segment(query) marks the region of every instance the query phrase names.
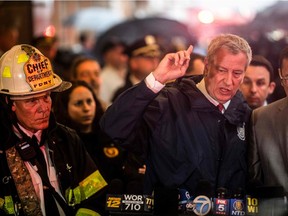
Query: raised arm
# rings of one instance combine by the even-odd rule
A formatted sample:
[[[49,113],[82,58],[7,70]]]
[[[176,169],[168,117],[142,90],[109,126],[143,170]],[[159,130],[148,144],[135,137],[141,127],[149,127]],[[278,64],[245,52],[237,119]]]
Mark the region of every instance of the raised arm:
[[[103,131],[115,141],[125,142],[128,138],[132,138],[138,132],[140,132],[136,130],[139,129],[141,125],[142,117],[147,107],[150,103],[157,95],[159,88],[155,91],[155,89],[151,89],[151,86],[155,86],[154,84],[148,83],[147,79],[139,84],[127,90],[119,96],[107,110],[101,120],[100,124]],[[165,84],[167,81],[175,79],[184,75],[187,68],[189,64],[190,56],[192,49],[192,45],[186,50],[181,51],[174,53],[170,53],[166,55],[161,61],[155,70],[152,74],[156,81],[154,82],[159,82]],[[161,86],[160,89],[164,87],[164,85]]]

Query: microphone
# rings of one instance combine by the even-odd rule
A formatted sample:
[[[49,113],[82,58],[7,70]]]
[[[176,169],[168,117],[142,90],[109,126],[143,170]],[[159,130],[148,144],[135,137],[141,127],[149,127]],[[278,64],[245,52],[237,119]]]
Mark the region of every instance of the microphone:
[[[154,209],[154,197],[150,195],[143,195],[144,201],[144,212],[150,212],[152,213]]]
[[[129,182],[128,181],[126,188],[126,192],[124,193],[131,194],[139,194],[139,195],[143,194],[143,185],[142,181],[138,180],[133,180]]]
[[[222,188],[218,188],[216,192],[217,192],[217,198],[214,198],[213,201],[214,202],[213,215],[223,215],[228,216],[229,214],[229,199],[227,199],[228,197],[228,190],[226,188],[220,187]]]
[[[177,188],[163,187],[156,187],[154,190],[154,214],[158,216],[173,216],[178,215],[178,190]]]
[[[246,215],[251,216],[258,215],[259,213],[259,201],[257,197],[250,195],[246,195]]]
[[[229,204],[230,211],[230,215],[245,215],[245,206],[244,197],[244,193],[242,188],[238,188],[233,194],[232,198],[230,200],[230,206]]]
[[[211,198],[212,196],[212,188],[211,183],[205,180],[200,180],[202,181],[199,181],[197,186],[196,188],[195,197],[193,201],[192,200],[192,205],[189,205],[193,208],[187,208],[187,211],[191,211],[191,209],[194,213],[195,214],[201,216],[207,215],[211,212],[212,206]],[[188,205],[185,206],[188,207]]]
[[[181,212],[185,212],[186,210],[186,206],[189,201],[191,197],[189,191],[188,191],[185,189],[179,188],[178,191],[178,211]],[[189,209],[189,206],[188,207]]]
[[[121,210],[124,211],[141,212],[145,211],[144,210],[144,205],[145,201],[143,195],[129,194],[123,194],[121,202],[121,206],[122,206]]]
[[[204,195],[208,197],[212,197],[213,196],[213,192],[211,183],[209,181],[205,180],[200,180],[197,185],[196,189],[195,190],[195,196],[202,195]]]
[[[132,213],[136,215],[142,215],[144,211],[147,214],[152,212],[154,208],[154,200],[152,196],[148,195],[137,194],[133,194],[133,190],[134,192],[140,184],[130,184],[130,189],[129,193],[124,193],[123,195],[124,189],[124,184],[122,180],[120,179],[113,179],[109,184],[107,193],[106,198],[106,204],[105,208],[110,214],[111,215],[115,214],[119,215],[131,215]]]
[[[286,195],[282,186],[258,186],[260,187],[255,187],[253,191],[251,191],[250,195],[246,195],[247,211],[247,215],[270,215],[274,214],[281,215],[287,215],[287,199]]]
[[[106,198],[106,202],[105,209],[109,211],[121,211],[121,204],[122,196],[124,185],[122,180],[118,179],[114,179],[109,183]]]
[[[122,194],[124,191],[124,184],[122,180],[120,179],[113,179],[108,185],[107,195],[108,194]]]

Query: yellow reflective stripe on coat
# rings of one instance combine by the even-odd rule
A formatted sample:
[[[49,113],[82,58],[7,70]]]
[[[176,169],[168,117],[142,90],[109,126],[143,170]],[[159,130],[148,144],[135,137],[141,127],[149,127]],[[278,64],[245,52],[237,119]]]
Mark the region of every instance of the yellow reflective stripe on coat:
[[[5,202],[4,199],[0,197],[0,209],[4,209],[3,208]]]
[[[15,214],[14,206],[14,202],[13,201],[12,196],[5,196],[4,199],[4,204],[2,209],[4,210],[6,214]],[[3,201],[2,197],[1,200]]]
[[[65,192],[65,197],[67,201],[67,204],[70,206],[75,206],[76,204],[80,204],[81,200],[81,195],[80,190],[73,190],[70,188],[68,188]]]
[[[84,208],[80,208],[77,212],[75,216],[102,216],[96,212],[89,209]]]
[[[81,200],[87,199],[94,194],[103,188],[107,185],[107,183],[98,170],[97,170],[82,181],[79,184],[81,195]]]
[[[83,200],[87,199],[107,185],[107,183],[98,170],[97,170],[82,181],[78,184],[80,185],[73,189],[70,189],[70,188],[66,190],[66,198],[70,206],[75,206],[73,205],[78,204]]]

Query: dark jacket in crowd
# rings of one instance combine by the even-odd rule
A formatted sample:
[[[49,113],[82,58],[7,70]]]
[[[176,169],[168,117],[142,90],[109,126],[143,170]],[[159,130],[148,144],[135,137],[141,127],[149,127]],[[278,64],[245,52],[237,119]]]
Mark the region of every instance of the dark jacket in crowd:
[[[101,173],[105,179],[108,183],[112,180],[116,178],[122,178],[123,172],[123,168],[122,168],[125,155],[124,151],[121,147],[113,145],[114,144],[103,139],[103,136],[100,137],[99,133],[94,132],[88,133],[82,133],[78,133],[86,148],[91,157],[99,169]]]
[[[232,99],[228,108],[223,115],[200,91],[192,80],[183,78],[175,82],[172,86],[166,87],[156,94],[149,89],[143,81],[131,88],[114,101],[102,118],[100,123],[103,130],[117,142],[125,146],[133,144],[132,148],[137,151],[144,151],[147,156],[147,164],[145,187],[145,193],[151,193],[155,187],[186,188],[192,196],[204,181],[211,186],[212,194],[220,187],[224,187],[231,191],[245,187],[246,175],[246,153],[248,124],[251,111],[243,99],[242,95],[239,91]],[[130,141],[135,139],[135,136],[141,136],[141,146]]]
[[[131,73],[127,73],[126,79],[125,80],[125,84],[123,86],[116,90],[116,91],[113,96],[112,101],[113,103],[119,95],[128,89],[133,86],[133,83],[131,82],[129,74]]]

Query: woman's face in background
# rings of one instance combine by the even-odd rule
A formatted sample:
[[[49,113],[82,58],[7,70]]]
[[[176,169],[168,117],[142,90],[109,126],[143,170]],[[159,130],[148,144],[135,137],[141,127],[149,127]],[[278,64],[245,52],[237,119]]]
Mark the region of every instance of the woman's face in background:
[[[95,100],[94,100],[92,92],[87,88],[83,86],[77,86],[71,93],[69,97],[68,108],[68,114],[73,121],[82,127],[87,129],[87,126],[91,131],[92,129],[92,125],[94,117],[95,119],[96,104]]]

